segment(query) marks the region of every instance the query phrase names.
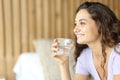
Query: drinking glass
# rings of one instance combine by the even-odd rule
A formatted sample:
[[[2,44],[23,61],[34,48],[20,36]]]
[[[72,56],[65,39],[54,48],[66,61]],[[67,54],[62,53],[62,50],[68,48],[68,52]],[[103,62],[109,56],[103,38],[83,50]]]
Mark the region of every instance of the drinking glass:
[[[73,40],[68,38],[57,38],[58,44],[58,49],[57,54],[60,55],[64,55],[69,56],[70,53],[73,47]]]

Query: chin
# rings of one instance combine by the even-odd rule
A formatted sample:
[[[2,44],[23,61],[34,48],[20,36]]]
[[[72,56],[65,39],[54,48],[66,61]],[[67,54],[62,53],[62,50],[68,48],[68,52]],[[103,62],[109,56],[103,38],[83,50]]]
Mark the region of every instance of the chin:
[[[77,39],[77,43],[80,44],[86,44],[84,41],[78,40]]]

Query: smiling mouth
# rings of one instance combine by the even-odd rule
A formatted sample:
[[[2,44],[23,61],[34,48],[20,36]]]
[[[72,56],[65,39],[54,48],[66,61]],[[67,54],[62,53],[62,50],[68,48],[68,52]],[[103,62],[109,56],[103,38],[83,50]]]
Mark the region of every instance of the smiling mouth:
[[[84,34],[77,34],[77,38],[80,38],[84,36]]]

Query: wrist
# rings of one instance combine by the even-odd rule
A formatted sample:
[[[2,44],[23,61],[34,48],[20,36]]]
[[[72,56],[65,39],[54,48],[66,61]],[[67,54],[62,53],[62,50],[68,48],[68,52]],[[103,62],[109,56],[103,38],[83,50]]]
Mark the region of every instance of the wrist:
[[[67,60],[65,61],[60,64],[60,68],[68,68],[69,66],[69,60]]]

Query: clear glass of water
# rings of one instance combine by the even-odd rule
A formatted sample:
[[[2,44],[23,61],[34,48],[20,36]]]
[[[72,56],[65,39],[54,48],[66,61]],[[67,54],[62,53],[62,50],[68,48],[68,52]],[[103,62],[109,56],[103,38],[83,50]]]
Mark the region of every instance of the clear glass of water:
[[[59,44],[58,45],[58,49],[57,53],[58,55],[62,55],[69,56],[70,53],[72,49],[73,45],[73,40],[68,38],[57,38]]]

